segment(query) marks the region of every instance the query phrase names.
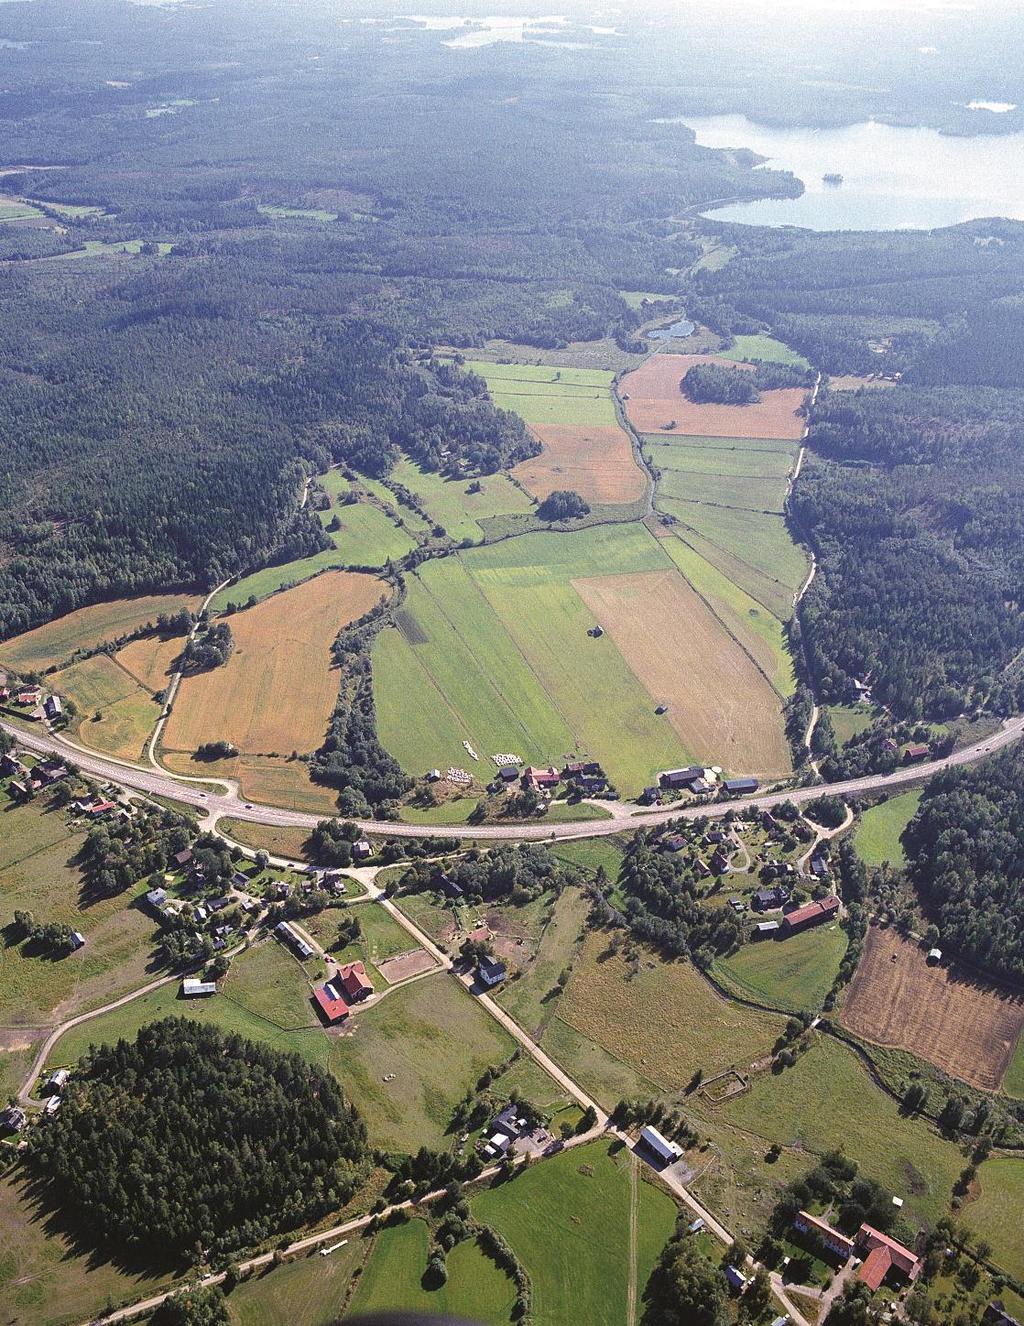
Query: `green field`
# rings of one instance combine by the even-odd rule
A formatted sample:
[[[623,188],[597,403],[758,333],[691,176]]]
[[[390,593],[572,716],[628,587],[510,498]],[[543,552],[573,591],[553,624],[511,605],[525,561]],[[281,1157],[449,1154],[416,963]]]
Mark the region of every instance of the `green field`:
[[[752,1091],[720,1106],[714,1115],[724,1123],[787,1147],[797,1146],[818,1155],[839,1146],[859,1164],[864,1174],[905,1199],[904,1217],[913,1225],[919,1221],[930,1226],[948,1210],[953,1185],[965,1162],[956,1145],[940,1137],[925,1121],[902,1115],[897,1103],[875,1086],[853,1052],[828,1037],[820,1037],[812,1049],[799,1057],[795,1066],[776,1075],[769,1072],[756,1075]]]
[[[703,445],[689,446],[687,438],[676,441],[655,441],[647,437],[644,450],[656,467],[663,471],[755,477],[777,480],[783,487],[794,462],[795,450],[781,441],[773,448],[765,444],[747,447],[742,440],[724,444],[719,448]]]
[[[611,837],[587,839],[560,841],[551,845],[551,853],[559,860],[579,867],[590,874],[596,872],[599,867],[603,867],[610,881],[616,880],[622,865],[624,854],[617,840]]]
[[[609,371],[497,364],[475,361],[466,364],[466,368],[484,377],[495,406],[516,412],[528,424],[572,425],[584,427],[615,426],[618,420],[611,390],[614,375]]]
[[[853,841],[858,853],[868,866],[879,866],[887,861],[896,868],[905,865],[905,856],[901,841],[902,834],[918,809],[923,793],[923,789],[915,789],[893,797],[865,811],[854,833]]]
[[[838,742],[841,746],[870,727],[875,715],[873,710],[866,706],[846,706],[835,705],[826,707]]]
[[[26,202],[5,199],[0,201],[0,223],[40,217],[44,214],[36,207]]]
[[[534,534],[426,564],[409,582],[409,593],[398,616],[399,629],[381,632],[374,649],[374,681],[379,730],[383,744],[410,771],[457,765],[489,778],[491,754],[510,751],[533,763],[557,762],[576,748],[600,759],[612,780],[626,793],[638,791],[655,771],[687,757],[673,730],[654,716],[654,703],[609,639],[588,640],[592,617],[571,583],[573,578],[669,568],[673,563],[640,524],[594,527],[569,534]],[[468,739],[482,760],[476,765],[461,744]]]
[[[582,929],[590,909],[590,902],[580,890],[566,888],[557,900],[552,918],[545,928],[536,953],[517,980],[506,985],[498,994],[498,1001],[515,1020],[532,1035],[538,1036],[554,1002],[552,996],[560,973],[571,965]]]
[[[714,963],[713,973],[721,984],[744,998],[782,1009],[796,1011],[819,1009],[834,980],[847,947],[847,937],[839,924],[809,930],[783,941],[765,941],[745,944],[737,953]]]
[[[1018,1042],[1015,1052],[1003,1081],[1003,1089],[1005,1093],[1019,1100],[1024,1100],[1024,1034],[1022,1034]]]
[[[797,687],[793,664],[782,622],[764,606],[681,538],[674,537],[662,540],[662,546],[721,622],[729,634],[733,635],[753,658],[782,697],[790,697]]]
[[[1024,1209],[1024,1160],[1019,1158],[1000,1157],[987,1159],[979,1170],[980,1190],[976,1198],[965,1204],[962,1220],[980,1237],[992,1245],[992,1261],[1002,1269],[1018,1279],[1024,1279],[1024,1240],[1021,1236],[1021,1214]]]
[[[257,208],[259,213],[273,219],[285,219],[308,220],[320,222],[332,222],[338,219],[337,213],[321,209],[282,206],[267,204],[259,204]]]
[[[340,923],[352,914],[347,908],[328,908],[318,914],[303,919],[301,923],[306,930],[331,953],[342,961],[361,959],[375,965],[391,957],[417,947],[416,941],[381,905],[368,903],[356,911],[363,935],[351,952],[337,950],[336,940]]]
[[[413,1219],[383,1229],[376,1238],[373,1250],[354,1296],[351,1308],[352,1315],[401,1311],[427,1313],[464,1319],[491,1326],[509,1321],[516,1293],[512,1282],[473,1239],[460,1243],[447,1255],[448,1282],[439,1289],[425,1289],[422,1282],[430,1250],[429,1232],[425,1220]]]
[[[533,1293],[533,1320],[537,1326],[566,1326],[570,1323],[585,1323],[589,1326],[619,1326],[631,1318],[628,1304],[631,1260],[635,1265],[635,1280],[640,1298],[657,1257],[674,1230],[676,1207],[667,1195],[636,1178],[636,1240],[631,1240],[631,1165],[638,1164],[619,1144],[602,1141],[564,1153],[526,1170],[508,1183],[482,1193],[471,1202],[474,1215],[500,1233],[513,1248],[531,1278]]]
[[[467,479],[446,479],[435,472],[425,471],[412,461],[405,458],[396,465],[391,477],[415,493],[432,520],[445,528],[450,537],[459,542],[468,539],[475,543],[483,541],[484,531],[479,522],[503,514],[533,512],[535,503],[508,476],[500,473],[484,476],[477,480],[482,490],[476,494],[469,491],[474,481]]]
[[[351,1235],[346,1246],[325,1257],[315,1253],[266,1270],[239,1284],[227,1297],[230,1319],[237,1326],[321,1326],[341,1315],[353,1273],[361,1266],[368,1250],[367,1242],[357,1235]]]
[[[777,479],[741,476],[674,469],[664,472],[658,486],[657,504],[660,509],[664,502],[677,501],[709,507],[716,516],[719,508],[731,508],[744,513],[754,512],[781,515],[784,508],[785,484]]]
[[[782,342],[768,335],[735,335],[732,348],[719,352],[723,358],[739,361],[746,360],[758,360],[788,364],[803,368],[810,368],[809,362],[798,352],[793,350]]]
[[[138,759],[160,714],[160,708],[149,691],[115,661],[104,654],[99,654],[54,674],[52,680],[53,689],[74,701],[80,716],[77,735],[84,744],[99,751],[126,759]]]

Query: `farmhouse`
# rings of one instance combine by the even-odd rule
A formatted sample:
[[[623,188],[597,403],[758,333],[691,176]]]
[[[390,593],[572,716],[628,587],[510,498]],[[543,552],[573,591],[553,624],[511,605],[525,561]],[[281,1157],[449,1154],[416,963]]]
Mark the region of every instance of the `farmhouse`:
[[[755,927],[754,936],[755,939],[762,939],[777,936],[780,930],[779,922],[775,921],[759,922]]]
[[[365,860],[373,855],[373,850],[371,845],[366,839],[361,839],[352,844],[352,858],[358,861]]]
[[[725,1268],[725,1275],[728,1282],[731,1287],[742,1292],[746,1287],[748,1283],[747,1279],[741,1271],[735,1267],[730,1265]]]
[[[335,976],[335,978],[314,990],[314,1000],[317,1006],[329,1024],[334,1024],[345,1019],[349,1016],[349,1006]]]
[[[671,1164],[680,1159],[683,1153],[681,1147],[676,1143],[665,1138],[662,1133],[651,1125],[646,1125],[640,1132],[640,1145],[648,1150],[663,1164]]]
[[[801,1209],[793,1221],[794,1228],[803,1234],[814,1236],[831,1252],[845,1262],[854,1254],[855,1248],[854,1240],[844,1235],[823,1220]]]
[[[686,838],[678,834],[674,834],[663,839],[661,845],[665,851],[676,853],[685,847],[687,842]]]
[[[886,1278],[894,1272],[900,1277],[912,1283],[918,1278],[922,1267],[921,1259],[902,1245],[867,1224],[862,1224],[856,1238],[857,1249],[866,1255],[857,1277],[873,1291],[877,1290]]]
[[[1007,1312],[1001,1300],[994,1300],[988,1304],[982,1319],[984,1326],[1020,1326],[1019,1321]]]
[[[167,902],[167,892],[162,888],[155,888],[148,891],[145,896],[147,904],[162,915]]]
[[[364,965],[360,960],[341,966],[334,982],[339,985],[349,1002],[360,1002],[373,994],[374,988],[367,976]]]
[[[522,776],[523,783],[527,786],[541,788],[557,786],[561,780],[561,775],[555,767],[540,768],[528,765]]]
[[[812,856],[810,863],[812,873],[820,877],[828,874],[829,868],[828,859],[819,853]]]
[[[648,805],[656,804],[660,802],[660,789],[655,786],[649,786],[644,789],[639,799],[641,804]]]
[[[754,893],[752,901],[755,910],[763,911],[782,907],[789,899],[789,890],[779,884],[771,888],[762,888]]]
[[[181,984],[181,995],[186,998],[210,996],[217,993],[217,985],[215,981],[203,981],[197,978],[184,978]]]
[[[275,932],[281,939],[292,947],[303,961],[313,956],[314,949],[303,939],[287,921],[280,921],[275,927]]]
[[[514,766],[504,766],[498,770],[498,776],[501,782],[508,784],[517,781],[520,776],[518,769]]]
[[[783,937],[787,937],[832,919],[840,911],[840,900],[833,894],[824,899],[811,902],[788,913],[783,917],[782,926]]]
[[[484,956],[479,960],[477,968],[477,975],[480,981],[488,988],[493,988],[506,978],[507,970],[504,963],[492,957]]]
[[[11,1104],[0,1113],[0,1129],[15,1133],[19,1132],[24,1128],[27,1121],[27,1116],[24,1110],[17,1106]]]
[[[927,759],[931,752],[930,747],[927,743],[910,744],[904,752],[904,763],[912,763]]]

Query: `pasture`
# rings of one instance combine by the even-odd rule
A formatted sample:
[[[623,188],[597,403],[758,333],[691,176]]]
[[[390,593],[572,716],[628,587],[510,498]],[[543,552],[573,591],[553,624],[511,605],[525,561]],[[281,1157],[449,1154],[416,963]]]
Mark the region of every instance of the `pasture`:
[[[601,1141],[560,1154],[471,1199],[474,1216],[496,1230],[513,1248],[531,1278],[533,1293],[532,1320],[539,1326],[565,1326],[569,1322],[585,1322],[594,1326],[616,1326],[633,1319],[629,1301],[631,1283],[640,1297],[657,1258],[674,1229],[676,1206],[669,1196],[629,1172],[637,1163],[620,1143]]]
[[[228,740],[246,755],[311,751],[320,745],[336,701],[338,682],[330,656],[330,646],[342,627],[363,615],[388,592],[386,585],[369,575],[332,571],[231,617],[234,649],[226,665],[185,677],[163,737],[168,750],[192,751],[205,741]]]
[[[512,1282],[473,1238],[457,1244],[446,1257],[448,1276],[446,1285],[429,1290],[422,1283],[431,1249],[429,1230],[425,1220],[415,1218],[399,1224],[386,1226],[375,1238],[373,1248],[353,1298],[351,1310],[354,1315],[384,1312],[415,1312],[475,1321],[483,1326],[499,1326],[510,1321],[516,1293]]]
[[[979,1170],[977,1194],[963,1208],[963,1221],[978,1237],[988,1241],[992,1248],[991,1260],[1001,1269],[1020,1280],[1024,1278],[1024,1242],[1021,1238],[1021,1213],[1024,1209],[1024,1161],[1017,1157],[997,1157],[986,1160]]]
[[[296,860],[303,860],[309,835],[306,829],[268,826],[223,817],[218,823],[218,830],[235,842],[255,850],[266,850],[269,854]]]
[[[723,1104],[713,1111],[715,1120],[763,1140],[821,1155],[841,1145],[846,1155],[857,1161],[864,1174],[905,1199],[904,1215],[914,1228],[918,1222],[930,1227],[949,1210],[950,1194],[965,1161],[957,1145],[944,1139],[923,1119],[904,1116],[898,1104],[876,1087],[852,1051],[829,1037],[818,1037],[809,1051],[800,1055],[795,1065],[776,1075],[770,1072],[756,1074],[750,1091]]]
[[[736,954],[716,960],[712,970],[715,977],[725,987],[741,997],[788,1011],[819,1010],[835,978],[848,944],[847,936],[838,924],[806,931],[783,941],[765,941],[745,944]]]
[[[811,366],[803,355],[771,336],[763,334],[741,334],[734,336],[731,348],[720,351],[721,358],[729,360],[761,361],[787,364],[806,369]]]
[[[768,680],[779,670],[779,659],[762,637],[745,629],[746,642],[732,637],[704,600],[677,571],[601,577],[573,581],[574,587],[654,701],[668,705],[667,720],[688,752],[700,762],[720,764],[736,771],[777,775],[788,773],[792,764],[782,722],[782,700]]]
[[[766,513],[781,516],[784,510],[786,491],[784,483],[752,474],[722,474],[674,469],[664,472],[658,486],[659,506],[664,499],[700,504],[712,508],[736,508],[743,512]]]
[[[0,665],[20,672],[39,671],[68,660],[78,650],[88,650],[138,630],[155,621],[159,614],[173,614],[184,607],[196,611],[199,600],[181,595],[154,595],[113,601],[82,608],[0,644]]]
[[[555,903],[553,915],[545,927],[535,953],[527,963],[519,979],[503,988],[497,995],[498,1001],[515,1020],[534,1037],[539,1038],[545,1022],[553,1011],[558,995],[557,983],[560,973],[571,965],[582,930],[590,908],[590,902],[579,889],[565,889]]]
[[[768,1053],[784,1025],[784,1018],[744,1008],[723,999],[689,962],[666,963],[645,952],[638,974],[631,976],[629,962],[620,954],[608,953],[608,935],[592,932],[587,935],[566,991],[557,1007],[557,1018],[667,1093],[682,1090],[699,1068],[706,1076],[732,1065],[742,1069]],[[652,1027],[658,1027],[658,1037],[652,1037]]]
[[[880,1045],[906,1049],[973,1086],[988,1091],[998,1091],[1024,1028],[1024,998],[981,980],[950,962],[929,966],[924,948],[889,929],[873,926],[869,930],[860,964],[842,1003],[841,1022],[853,1034]]]
[[[793,448],[776,442],[777,449],[758,447],[691,445],[685,440],[667,441],[646,437],[645,450],[656,467],[663,471],[675,471],[694,475],[703,474],[752,478],[775,479],[784,491],[786,479],[795,460]]]
[[[802,435],[805,421],[797,412],[807,394],[802,388],[762,391],[760,402],[744,405],[698,404],[689,400],[681,391],[680,382],[694,365],[715,363],[742,369],[742,364],[714,355],[687,355],[657,354],[622,379],[619,389],[630,421],[638,432],[665,435],[798,440]]]
[[[403,459],[395,467],[391,476],[394,481],[407,487],[417,496],[433,522],[444,527],[451,538],[458,542],[468,539],[474,543],[484,541],[484,530],[480,522],[498,515],[530,512],[534,509],[529,497],[504,474],[500,473],[483,476],[476,480],[446,478],[435,472],[422,470],[413,460]],[[470,491],[479,484],[479,492]]]
[[[520,463],[512,473],[541,501],[557,488],[577,491],[591,505],[632,503],[643,496],[647,480],[635,460],[629,436],[617,425],[592,427],[536,424],[531,429],[544,446],[541,454]]]
[[[905,865],[905,855],[901,841],[903,833],[916,813],[924,790],[919,788],[892,797],[870,808],[863,813],[853,835],[854,846],[867,866],[880,866],[887,861],[894,867],[901,868]]]
[[[529,425],[570,425],[578,427],[617,427],[617,418],[611,392],[613,373],[601,370],[491,363],[476,361],[465,364],[467,369],[484,377],[494,405],[517,413]]]
[[[52,675],[50,682],[54,690],[74,702],[79,712],[76,734],[83,744],[103,753],[127,760],[138,760],[160,713],[160,706],[155,702],[153,693],[107,654],[96,654]]]
[[[350,1236],[347,1245],[326,1257],[316,1254],[284,1262],[237,1285],[226,1299],[232,1326],[323,1326],[324,1322],[339,1318],[344,1307],[353,1275],[362,1265],[371,1245],[356,1233]]]

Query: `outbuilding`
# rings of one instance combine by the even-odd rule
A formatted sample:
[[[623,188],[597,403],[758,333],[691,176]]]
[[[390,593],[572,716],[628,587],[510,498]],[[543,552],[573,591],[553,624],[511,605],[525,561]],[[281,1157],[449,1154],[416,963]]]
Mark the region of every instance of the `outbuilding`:
[[[650,1152],[661,1162],[666,1165],[671,1164],[680,1159],[683,1155],[682,1148],[676,1143],[665,1138],[663,1134],[652,1125],[645,1125],[640,1134],[640,1144]]]

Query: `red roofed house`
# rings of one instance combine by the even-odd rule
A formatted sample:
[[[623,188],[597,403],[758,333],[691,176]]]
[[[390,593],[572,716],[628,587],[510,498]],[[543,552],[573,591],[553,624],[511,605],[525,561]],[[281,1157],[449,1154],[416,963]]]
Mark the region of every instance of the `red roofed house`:
[[[314,990],[314,999],[318,1007],[328,1022],[333,1024],[349,1017],[349,1007],[341,991],[336,984],[337,977],[334,981],[325,983],[325,985]]]
[[[104,800],[95,803],[89,808],[88,813],[92,818],[101,818],[117,808],[114,802]]]
[[[794,1227],[800,1232],[816,1236],[827,1249],[845,1262],[853,1255],[855,1248],[854,1241],[843,1234],[821,1219],[801,1209],[793,1221]]]
[[[541,768],[530,766],[525,769],[523,776],[524,783],[538,787],[555,787],[561,782],[561,775],[555,767]]]
[[[361,961],[356,961],[340,968],[335,980],[340,986],[349,1002],[358,1002],[366,998],[373,993],[373,987],[366,975],[365,968]]]
[[[811,902],[786,914],[782,921],[782,934],[786,937],[829,920],[836,916],[840,908],[840,900],[833,894],[821,900]]]
[[[931,753],[929,744],[923,743],[919,743],[908,746],[905,751],[903,758],[905,763],[917,762],[926,759]]]
[[[867,1224],[863,1224],[855,1238],[859,1249],[866,1255],[857,1277],[873,1291],[877,1290],[890,1272],[894,1271],[911,1283],[917,1279],[922,1268],[921,1259],[902,1245]]]

